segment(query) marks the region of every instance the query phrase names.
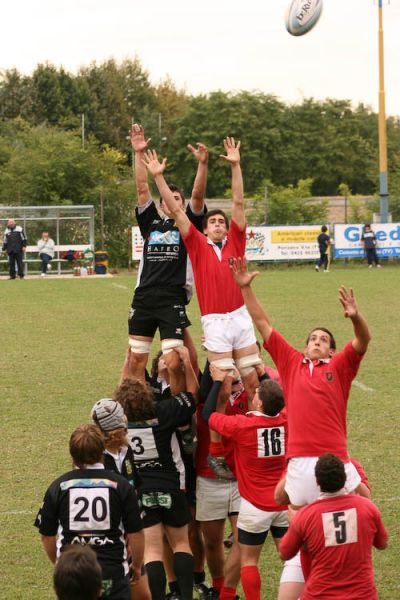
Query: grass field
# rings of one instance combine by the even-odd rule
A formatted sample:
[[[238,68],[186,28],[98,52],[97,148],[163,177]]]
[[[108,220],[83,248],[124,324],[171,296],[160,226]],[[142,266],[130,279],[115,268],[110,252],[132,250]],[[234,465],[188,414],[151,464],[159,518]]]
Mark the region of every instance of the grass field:
[[[1,417],[0,562],[1,568],[0,599],[5,600],[46,600],[53,597],[51,586],[51,567],[43,553],[33,521],[48,484],[71,466],[67,450],[70,433],[77,425],[88,421],[90,409],[95,401],[111,394],[116,384],[126,345],[126,322],[135,276],[127,275],[106,279],[39,280],[0,281],[0,300],[2,327],[0,350],[1,368]],[[334,332],[340,347],[352,336],[351,323],[343,318],[337,291],[341,284],[354,287],[361,308],[369,322],[373,340],[351,392],[348,415],[349,452],[363,464],[373,488],[373,496],[389,529],[390,545],[386,551],[374,554],[376,582],[381,600],[400,599],[400,587],[397,567],[400,554],[399,533],[399,497],[398,454],[400,449],[398,408],[400,395],[399,372],[400,366],[399,337],[400,269],[394,266],[368,270],[364,267],[335,268],[330,274],[316,273],[308,266],[265,270],[256,281],[255,290],[268,310],[273,324],[297,347],[302,347],[306,333],[316,325],[326,326]],[[264,599],[275,598],[280,566],[269,539],[262,560]],[[189,307],[194,339],[200,340],[199,314],[196,300]]]

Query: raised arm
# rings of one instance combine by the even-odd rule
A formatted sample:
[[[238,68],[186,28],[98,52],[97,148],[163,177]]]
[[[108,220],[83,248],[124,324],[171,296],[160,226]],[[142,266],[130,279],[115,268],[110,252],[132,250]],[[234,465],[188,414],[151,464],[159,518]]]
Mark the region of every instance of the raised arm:
[[[132,148],[134,152],[135,170],[135,177],[137,192],[137,202],[139,207],[147,203],[151,196],[149,187],[146,167],[143,163],[143,156],[152,138],[145,140],[143,127],[139,124],[134,124],[130,132]]]
[[[190,227],[190,222],[185,212],[177,203],[170,189],[165,180],[163,174],[166,164],[166,158],[164,158],[162,162],[160,162],[155,151],[148,150],[144,155],[142,161],[146,168],[153,176],[160,194],[168,208],[178,227],[182,235],[185,236],[188,234]]]
[[[193,186],[191,200],[192,209],[194,213],[201,213],[204,207],[204,201],[206,189],[208,170],[208,151],[206,146],[201,143],[197,143],[196,148],[189,144],[186,146],[192,153],[198,162],[197,171]]]
[[[240,141],[238,141],[236,145],[234,138],[228,137],[224,139],[224,147],[227,155],[220,155],[220,157],[231,163],[232,177],[232,218],[242,231],[246,225],[244,206],[244,196],[243,181],[240,163]]]
[[[343,307],[345,318],[350,318],[353,324],[354,334],[355,336],[352,342],[353,349],[360,354],[364,354],[366,351],[371,338],[366,320],[358,309],[353,290],[350,288],[348,289],[343,286],[339,290],[339,299]]]
[[[192,365],[189,350],[186,346],[181,346],[174,349],[178,354],[180,359],[183,366],[185,378],[185,391],[191,392],[195,399],[196,404],[199,396],[199,382]]]
[[[251,286],[252,281],[259,273],[258,271],[250,273],[247,268],[247,263],[245,257],[230,260],[230,266],[235,280],[241,289],[246,306],[254,322],[264,341],[267,342],[272,332],[272,327],[268,315],[259,302]]]

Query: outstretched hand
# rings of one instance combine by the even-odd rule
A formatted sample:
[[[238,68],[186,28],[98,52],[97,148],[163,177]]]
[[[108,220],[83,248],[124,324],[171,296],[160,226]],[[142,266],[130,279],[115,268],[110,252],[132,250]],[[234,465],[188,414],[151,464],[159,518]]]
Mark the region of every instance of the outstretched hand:
[[[233,257],[229,258],[229,263],[231,271],[236,282],[240,288],[243,288],[251,285],[251,283],[256,276],[260,273],[256,271],[250,273],[247,268],[247,262],[245,256],[242,257],[235,258]]]
[[[358,314],[358,309],[356,301],[354,294],[353,289],[342,286],[339,290],[339,299],[343,307],[344,311],[344,316],[347,318],[352,318]]]
[[[144,158],[141,160],[151,174],[155,177],[163,173],[165,169],[167,160],[168,159],[164,158],[161,163],[157,155],[156,151],[148,150],[144,153]]]
[[[208,150],[206,146],[204,144],[200,143],[196,143],[197,148],[196,148],[190,144],[187,145],[187,147],[192,153],[198,162],[206,164],[208,161]]]
[[[130,132],[130,136],[132,147],[135,152],[144,152],[148,147],[151,141],[151,138],[145,139],[143,126],[139,124],[133,124]]]
[[[240,140],[236,144],[233,137],[226,137],[223,142],[226,153],[226,155],[220,155],[220,159],[221,158],[231,163],[232,165],[240,163]]]

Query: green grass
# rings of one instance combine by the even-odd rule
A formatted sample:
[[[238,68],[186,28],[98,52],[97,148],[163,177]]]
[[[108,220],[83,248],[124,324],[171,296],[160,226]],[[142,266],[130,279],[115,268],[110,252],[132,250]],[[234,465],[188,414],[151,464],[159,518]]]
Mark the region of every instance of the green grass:
[[[95,401],[111,394],[116,384],[126,345],[126,323],[135,277],[131,275],[109,279],[0,281],[0,303],[2,320],[0,352],[1,368],[1,417],[0,560],[2,575],[0,598],[7,600],[45,600],[53,597],[51,586],[51,568],[41,548],[37,531],[32,524],[46,488],[53,479],[69,468],[68,441],[71,431],[79,424],[88,421],[90,410]],[[397,466],[400,444],[398,440],[399,354],[400,269],[395,266],[369,270],[364,267],[344,269],[336,266],[330,274],[316,273],[308,267],[272,269],[262,272],[255,285],[256,292],[266,307],[273,323],[295,346],[302,348],[307,332],[316,325],[324,325],[333,330],[339,347],[352,337],[351,323],[343,318],[337,291],[341,284],[354,287],[361,308],[369,322],[373,340],[357,378],[369,391],[353,386],[348,410],[348,435],[350,452],[362,462],[373,486],[373,495],[390,533],[390,547],[384,552],[374,552],[375,573],[380,600],[393,600],[400,597],[397,568],[400,551],[398,533],[399,480]],[[280,566],[269,539],[262,560],[264,598],[276,597]],[[189,306],[193,337],[200,341],[199,313],[195,299]]]

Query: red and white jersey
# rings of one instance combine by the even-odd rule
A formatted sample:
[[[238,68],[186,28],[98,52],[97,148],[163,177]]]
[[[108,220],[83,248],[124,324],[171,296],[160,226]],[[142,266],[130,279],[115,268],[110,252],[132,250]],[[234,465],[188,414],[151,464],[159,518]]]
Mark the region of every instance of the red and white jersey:
[[[231,220],[227,237],[221,249],[199,231],[191,224],[187,236],[183,240],[189,255],[193,268],[196,290],[201,315],[231,313],[245,304],[240,288],[233,279],[228,260],[232,257],[245,256],[246,228],[241,231],[235,221]]]
[[[371,501],[366,498],[350,494],[323,494],[320,499],[300,509],[291,523],[288,531],[281,541],[279,551],[285,560],[292,558],[305,543],[311,560],[311,570],[301,596],[301,600],[321,599],[350,600],[376,600],[377,596],[373,577],[372,546],[382,549],[386,546],[388,535],[382,522],[379,510]]]
[[[214,412],[209,419],[209,426],[223,436],[231,441],[234,450],[235,470],[240,496],[261,510],[268,511],[281,511],[287,509],[281,505],[277,505],[274,499],[274,490],[281,477],[286,465],[285,451],[287,442],[287,435],[286,416],[281,413],[273,417],[268,416],[261,412],[251,411],[245,415],[229,416]]]
[[[284,394],[290,434],[288,444],[287,457],[319,456],[326,452],[333,452],[345,462],[349,461],[346,438],[346,420],[347,404],[352,381],[356,375],[363,356],[356,352],[350,341],[341,351],[336,353],[329,359],[310,361],[299,351],[293,348],[277,331],[273,330],[268,341],[263,344],[274,361],[279,373]]]
[[[195,463],[196,469],[196,474],[203,477],[216,478],[215,472],[208,466],[207,457],[209,453],[209,445],[210,441],[209,426],[204,420],[202,416],[203,404],[198,404],[196,412],[197,424],[197,435],[198,441],[196,451]],[[243,389],[240,393],[231,395],[226,405],[225,414],[230,415],[246,414],[248,410],[248,405],[247,394]],[[223,444],[225,461],[231,470],[236,476],[234,453],[234,448],[231,438],[222,437],[221,442]]]

